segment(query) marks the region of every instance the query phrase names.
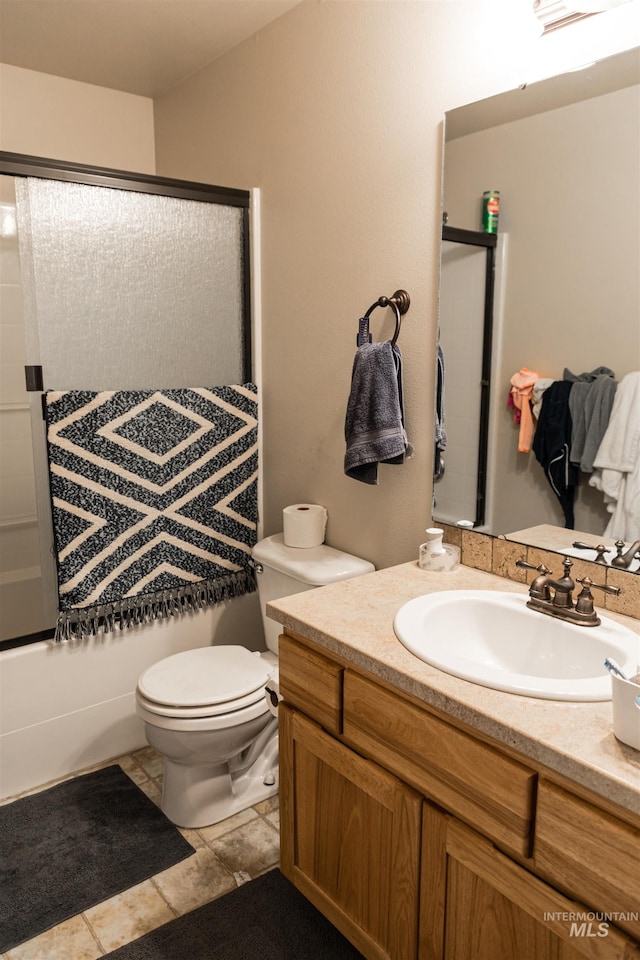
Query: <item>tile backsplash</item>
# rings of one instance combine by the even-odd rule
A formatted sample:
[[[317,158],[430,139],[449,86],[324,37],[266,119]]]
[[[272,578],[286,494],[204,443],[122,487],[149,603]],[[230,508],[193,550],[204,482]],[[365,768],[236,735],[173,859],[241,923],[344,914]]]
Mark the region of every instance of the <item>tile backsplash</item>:
[[[444,541],[460,546],[463,565],[479,569],[516,582],[529,583],[536,575],[535,571],[528,571],[516,566],[516,561],[521,558],[537,566],[543,563],[557,576],[562,576],[562,557],[559,553],[497,537],[466,530],[434,521],[434,525],[439,525],[444,531]],[[571,573],[573,578],[589,576],[595,584],[599,584],[619,587],[621,592],[618,596],[611,596],[594,589],[596,607],[640,619],[640,575],[578,558],[571,557],[573,565]]]

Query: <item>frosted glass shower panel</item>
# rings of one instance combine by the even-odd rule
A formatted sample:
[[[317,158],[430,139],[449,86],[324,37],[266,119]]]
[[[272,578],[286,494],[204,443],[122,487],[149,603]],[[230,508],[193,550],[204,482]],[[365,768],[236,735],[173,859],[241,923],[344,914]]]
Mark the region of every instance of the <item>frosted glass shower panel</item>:
[[[447,444],[444,456],[446,468],[443,478],[435,485],[436,517],[454,524],[460,519],[475,519],[478,475],[478,441],[480,426],[480,407],[484,326],[484,298],[486,263],[485,249],[444,241],[442,247],[442,267],[440,311],[440,341],[445,357],[445,403]]]
[[[40,355],[28,360],[43,366],[45,388],[98,390],[167,388],[235,383],[243,381],[243,270],[244,228],[243,211],[238,207],[52,180],[22,177],[16,182],[22,259],[33,280],[32,322],[36,327],[31,340]]]

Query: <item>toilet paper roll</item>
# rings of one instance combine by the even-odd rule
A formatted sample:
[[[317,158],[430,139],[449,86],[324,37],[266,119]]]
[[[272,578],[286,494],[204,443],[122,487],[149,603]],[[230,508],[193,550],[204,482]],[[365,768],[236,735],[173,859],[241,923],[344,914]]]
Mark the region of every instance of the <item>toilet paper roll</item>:
[[[284,544],[290,547],[309,548],[321,545],[324,541],[328,514],[325,507],[315,504],[301,504],[286,506],[283,511],[283,524]]]

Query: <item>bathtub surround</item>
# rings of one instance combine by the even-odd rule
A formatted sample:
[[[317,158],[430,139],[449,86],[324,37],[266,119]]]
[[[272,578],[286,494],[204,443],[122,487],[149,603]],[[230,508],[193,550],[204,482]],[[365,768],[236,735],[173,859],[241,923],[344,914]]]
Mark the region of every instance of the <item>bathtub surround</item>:
[[[46,394],[47,440],[60,609],[55,640],[79,639],[199,609],[255,590],[255,578],[249,562],[257,531],[257,387],[250,383],[242,385],[155,391],[51,391]]]
[[[191,960],[282,960],[288,956],[299,960],[363,960],[362,956],[338,931],[282,874],[279,869],[274,869],[237,889],[159,928],[107,955],[106,960],[147,960],[151,957],[187,957]]]
[[[0,871],[0,953],[9,950],[77,914],[140,883],[195,853],[195,849],[119,766],[115,764],[4,805],[0,807],[0,833],[2,852]]]

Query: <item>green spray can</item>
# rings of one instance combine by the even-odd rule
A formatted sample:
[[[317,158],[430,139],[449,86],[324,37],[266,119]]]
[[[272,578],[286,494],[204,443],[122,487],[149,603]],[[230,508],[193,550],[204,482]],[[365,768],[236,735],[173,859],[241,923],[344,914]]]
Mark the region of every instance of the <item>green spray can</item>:
[[[483,192],[482,217],[482,228],[483,232],[493,234],[498,233],[498,225],[500,201],[500,192],[495,190],[492,190]]]

